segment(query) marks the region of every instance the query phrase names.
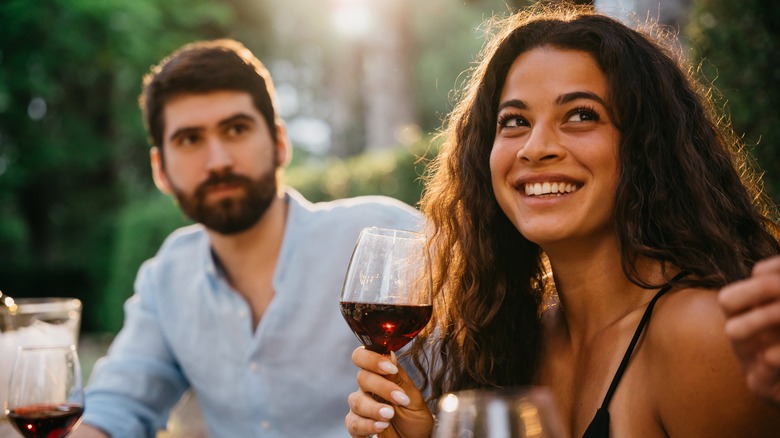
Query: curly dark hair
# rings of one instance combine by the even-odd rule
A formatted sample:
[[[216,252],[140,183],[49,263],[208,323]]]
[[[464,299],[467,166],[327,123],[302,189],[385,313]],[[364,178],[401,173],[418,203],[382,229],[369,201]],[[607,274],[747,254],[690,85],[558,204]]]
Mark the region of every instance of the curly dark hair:
[[[149,135],[151,144],[158,147],[162,152],[164,126],[163,109],[166,102],[182,94],[203,93],[227,90],[245,92],[251,96],[254,106],[264,117],[273,140],[277,141],[277,134],[274,128],[277,116],[275,88],[270,74],[263,64],[242,44],[234,39],[220,39],[194,42],[182,46],[153,67],[143,78],[143,89],[139,99],[139,105],[143,114],[144,124]]]
[[[763,190],[759,176],[725,118],[717,114],[709,86],[697,80],[696,72],[686,65],[672,35],[650,22],[636,29],[589,9],[567,6],[545,6],[518,12],[508,17],[492,19],[490,29],[497,29],[488,40],[459,100],[444,126],[439,154],[430,165],[421,207],[430,220],[434,261],[435,311],[433,321],[407,352],[418,371],[429,376],[425,383],[432,401],[447,391],[476,388],[516,386],[532,383],[538,362],[541,339],[540,316],[544,293],[553,287],[547,259],[540,247],[524,238],[500,209],[492,189],[489,158],[496,132],[499,97],[512,62],[523,52],[543,46],[589,53],[607,77],[610,114],[619,132],[619,180],[614,204],[615,224],[624,273],[633,283],[646,288],[661,287],[640,277],[636,263],[641,257],[656,260],[667,270],[684,271],[692,274],[674,284],[715,289],[748,275],[756,261],[780,252],[777,210]]]

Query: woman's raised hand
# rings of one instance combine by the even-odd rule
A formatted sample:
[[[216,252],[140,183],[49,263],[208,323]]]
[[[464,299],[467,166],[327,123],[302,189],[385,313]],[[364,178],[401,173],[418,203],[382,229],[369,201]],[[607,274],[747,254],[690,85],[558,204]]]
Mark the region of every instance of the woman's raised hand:
[[[359,390],[351,394],[348,398],[350,410],[345,419],[346,428],[352,437],[364,437],[371,434],[380,434],[384,437],[425,438],[430,437],[433,429],[433,417],[422,395],[404,369],[398,366],[395,354],[386,356],[371,351],[359,346],[353,353],[352,360],[360,369],[357,375]]]

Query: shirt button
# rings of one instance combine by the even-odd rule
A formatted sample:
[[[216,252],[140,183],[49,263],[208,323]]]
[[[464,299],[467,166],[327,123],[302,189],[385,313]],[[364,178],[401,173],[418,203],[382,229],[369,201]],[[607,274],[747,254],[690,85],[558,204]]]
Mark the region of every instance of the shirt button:
[[[253,361],[250,364],[250,370],[253,372],[257,372],[258,366],[257,362]]]
[[[266,420],[265,420],[260,423],[260,427],[264,430],[268,430],[270,427],[270,422]]]
[[[242,318],[246,317],[247,313],[245,310],[240,310],[238,313],[238,317],[241,318]]]

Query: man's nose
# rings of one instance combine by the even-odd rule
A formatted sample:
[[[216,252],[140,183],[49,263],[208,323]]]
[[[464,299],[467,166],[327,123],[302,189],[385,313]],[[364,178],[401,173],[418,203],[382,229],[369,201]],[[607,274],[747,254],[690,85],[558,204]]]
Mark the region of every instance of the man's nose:
[[[209,153],[208,162],[208,166],[209,170],[217,170],[233,166],[233,161],[232,157],[222,141],[219,139],[213,139],[209,141],[208,148]]]

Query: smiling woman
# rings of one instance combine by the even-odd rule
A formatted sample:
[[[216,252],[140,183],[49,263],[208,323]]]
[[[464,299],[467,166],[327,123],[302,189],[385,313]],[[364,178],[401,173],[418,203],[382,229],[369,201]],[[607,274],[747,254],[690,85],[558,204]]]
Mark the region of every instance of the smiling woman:
[[[595,60],[584,52],[539,48],[526,51],[515,60],[508,72],[506,83],[500,95],[496,134],[490,157],[490,168],[494,193],[500,207],[521,234],[537,244],[563,242],[567,252],[574,236],[588,237],[595,229],[604,229],[613,214],[612,209],[601,207],[610,205],[617,187],[619,133],[610,118],[611,109],[607,105],[607,82]],[[546,247],[548,255],[554,248]]]
[[[430,245],[434,250],[434,312],[432,321],[401,359],[402,368],[386,358],[361,348],[353,352],[359,390],[351,394],[346,424],[353,437],[387,430],[402,437],[430,437],[436,398],[450,391],[532,385],[549,387],[569,436],[598,437],[618,436],[677,437],[774,436],[780,425],[778,414],[751,394],[725,335],[723,315],[718,306],[716,290],[748,274],[757,261],[780,251],[780,230],[775,212],[748,168],[739,167],[744,149],[713,109],[710,90],[703,88],[662,30],[651,23],[639,31],[587,8],[541,6],[491,23],[496,27],[446,124],[441,150],[432,165],[421,205],[430,222]],[[552,292],[558,297],[542,302]]]

